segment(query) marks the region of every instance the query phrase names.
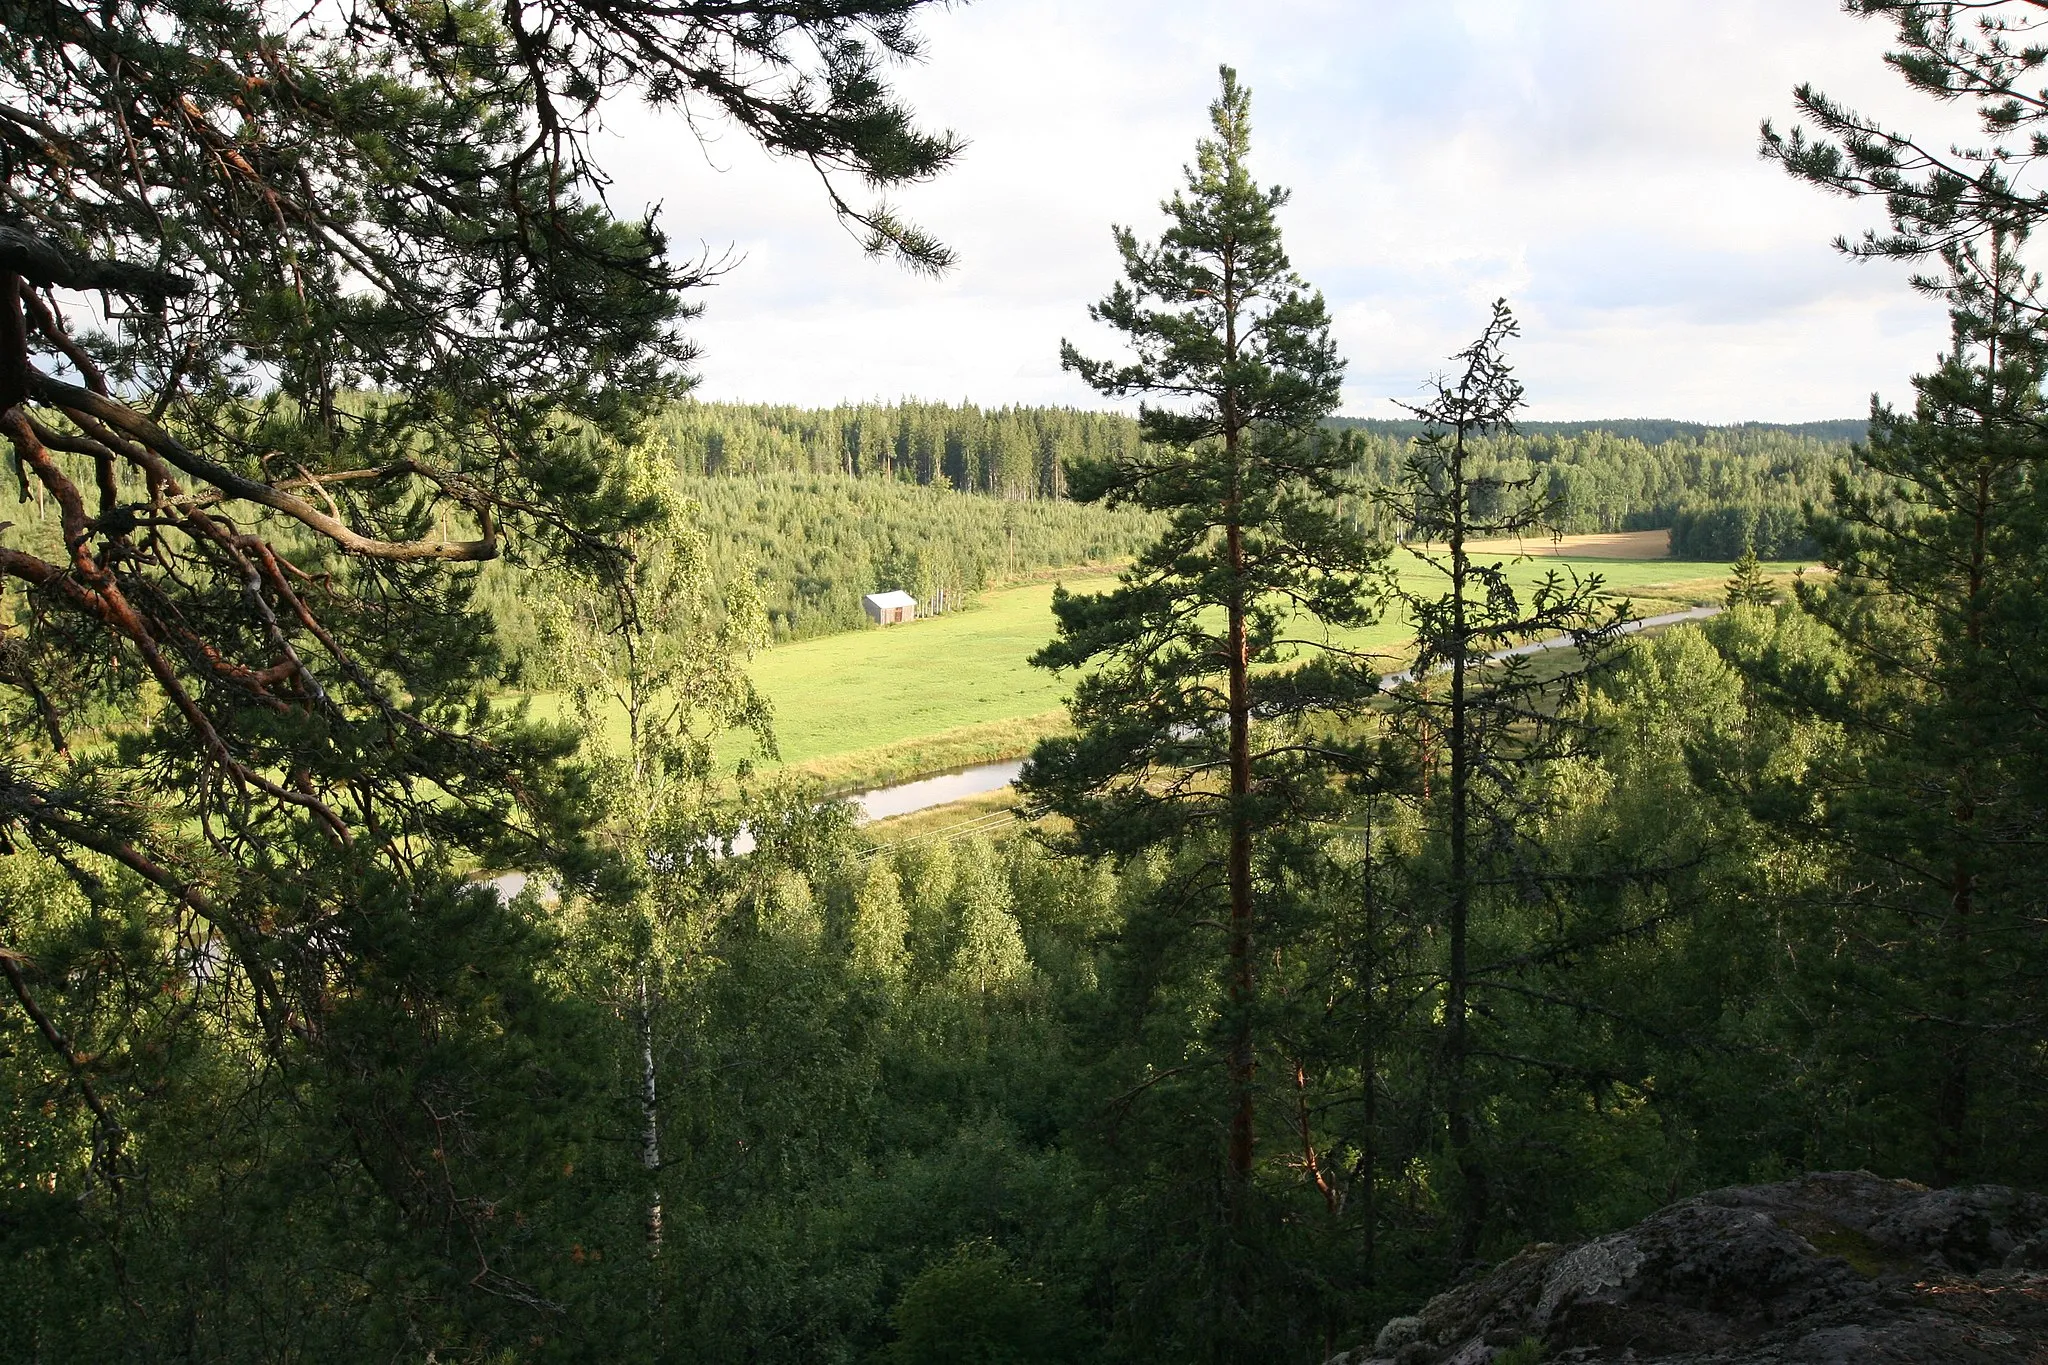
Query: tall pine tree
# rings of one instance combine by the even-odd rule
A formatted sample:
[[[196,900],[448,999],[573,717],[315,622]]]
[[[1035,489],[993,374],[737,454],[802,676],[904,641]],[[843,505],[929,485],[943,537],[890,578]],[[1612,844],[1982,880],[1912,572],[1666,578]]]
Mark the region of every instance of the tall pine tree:
[[[1164,513],[1168,527],[1106,594],[1056,593],[1057,637],[1034,660],[1053,669],[1084,670],[1071,701],[1076,734],[1042,744],[1026,771],[1023,785],[1071,820],[1080,851],[1127,860],[1163,848],[1177,861],[1154,909],[1163,922],[1141,932],[1174,936],[1212,993],[1190,1008],[1212,1022],[1180,1073],[1215,1078],[1188,1106],[1216,1123],[1221,1225],[1245,1228],[1257,1169],[1262,1003],[1258,963],[1279,949],[1287,911],[1328,854],[1316,828],[1338,817],[1333,776],[1356,765],[1359,755],[1327,734],[1329,719],[1364,705],[1374,681],[1329,633],[1370,619],[1369,570],[1379,553],[1334,512],[1353,457],[1348,446],[1319,426],[1338,406],[1342,371],[1323,302],[1290,268],[1276,219],[1287,192],[1260,188],[1249,174],[1249,96],[1229,67],[1183,189],[1162,205],[1169,224],[1156,244],[1116,229],[1125,277],[1090,314],[1123,335],[1130,357],[1098,361],[1065,344],[1062,363],[1109,398],[1141,397],[1142,445],[1122,456],[1071,471],[1073,493]],[[1234,1273],[1209,1305],[1227,1317],[1245,1312],[1244,1281]],[[1219,1342],[1237,1333],[1229,1320],[1215,1328]]]
[[[1892,20],[1898,45],[1887,60],[1917,91],[1974,105],[1984,141],[1939,152],[1802,86],[1796,100],[1822,136],[1764,128],[1763,150],[1798,177],[1837,194],[1883,197],[1890,229],[1842,246],[1852,254],[1922,263],[1915,286],[1949,302],[1953,345],[1934,373],[1918,377],[1910,414],[1875,403],[1859,481],[1841,478],[1814,530],[1833,580],[1801,589],[1800,605],[1829,628],[1855,666],[1834,686],[1794,672],[1770,679],[1799,713],[1839,725],[1844,744],[1806,772],[1800,805],[1768,804],[1780,824],[1821,840],[1839,859],[1814,930],[1829,949],[1812,979],[1827,995],[1826,1053],[1835,1061],[1840,1106],[1869,1118],[1849,1149],[1922,1177],[2039,1179],[2044,1168],[2028,1135],[2040,1123],[2048,959],[2036,873],[2048,795],[2041,776],[2048,740],[2040,699],[2048,679],[2042,479],[2048,471],[2048,305],[2022,255],[2048,204],[2026,173],[2045,153],[2040,130],[2048,115],[2032,86],[2048,57],[2034,37],[2048,5],[1962,6],[1914,0],[1856,0],[1851,12]]]

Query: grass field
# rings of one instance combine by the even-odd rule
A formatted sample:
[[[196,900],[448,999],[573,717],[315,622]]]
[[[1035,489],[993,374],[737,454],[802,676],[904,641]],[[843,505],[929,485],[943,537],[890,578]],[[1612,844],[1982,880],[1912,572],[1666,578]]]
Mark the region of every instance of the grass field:
[[[872,785],[1021,754],[1039,737],[1059,727],[1070,680],[1028,666],[1029,656],[1051,636],[1051,582],[986,592],[966,609],[900,626],[870,629],[782,645],[759,656],[751,668],[757,684],[774,705],[782,761],[815,775],[834,791]],[[1530,541],[1524,552],[1545,551],[1510,568],[1516,582],[1528,585],[1550,571],[1600,575],[1611,589],[1635,599],[1641,616],[1720,600],[1728,570],[1726,565],[1609,556],[1664,549],[1663,532],[1568,539],[1560,545]],[[1394,619],[1346,636],[1347,646],[1394,652],[1407,638],[1404,624]],[[1101,590],[1115,581],[1097,573],[1067,581],[1073,591]],[[1411,555],[1395,551],[1404,574],[1425,574]],[[1510,544],[1490,551],[1505,556],[1515,553]],[[1781,574],[1797,566],[1766,565]]]
[[[785,763],[806,765],[823,758],[923,742],[952,731],[1059,712],[1068,683],[1028,664],[1029,656],[1051,637],[1051,583],[1042,583],[984,593],[972,607],[898,626],[853,632],[780,646],[757,657],[751,670],[758,686],[775,706],[777,737]],[[1069,582],[1073,590],[1098,590],[1114,580],[1096,576]],[[1020,729],[1012,753],[1028,748],[1035,734]],[[947,767],[982,760],[979,755],[937,765]],[[848,772],[848,781],[866,778],[866,772]]]

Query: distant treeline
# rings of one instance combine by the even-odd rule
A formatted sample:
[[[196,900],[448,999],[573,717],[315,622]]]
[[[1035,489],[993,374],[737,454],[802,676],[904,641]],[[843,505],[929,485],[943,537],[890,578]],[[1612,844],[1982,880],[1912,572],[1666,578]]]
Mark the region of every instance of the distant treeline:
[[[1816,552],[1805,532],[1804,504],[1822,498],[1835,474],[1850,469],[1850,439],[1860,439],[1860,430],[1839,439],[1824,439],[1812,430],[1846,428],[1848,423],[1813,424],[1811,428],[1770,427],[1759,424],[1722,428],[1694,427],[1654,442],[1590,426],[1532,423],[1516,435],[1480,444],[1483,470],[1506,481],[1537,480],[1552,498],[1560,528],[1568,533],[1671,529],[1673,554],[1679,558],[1731,561],[1750,545],[1764,558],[1806,558]],[[1385,487],[1396,479],[1416,427],[1385,423],[1355,428],[1364,447],[1363,483]],[[1676,423],[1616,423],[1620,426],[1681,427]]]
[[[862,627],[861,595],[897,587],[918,597],[923,613],[963,605],[988,585],[1050,569],[1126,559],[1157,530],[1146,515],[1072,503],[1062,497],[1068,465],[1123,450],[1138,441],[1136,422],[1120,414],[1054,408],[998,408],[913,403],[812,408],[689,402],[671,408],[646,434],[648,445],[674,462],[679,489],[697,506],[718,582],[754,577],[778,640],[804,639]],[[1718,427],[1639,421],[1606,423],[1527,423],[1516,436],[1479,444],[1480,457],[1502,479],[1543,481],[1567,533],[1670,528],[1674,556],[1731,563],[1750,545],[1765,559],[1804,559],[1816,552],[1804,529],[1804,502],[1824,499],[1830,478],[1849,467],[1849,442],[1862,436],[1861,422]],[[487,573],[481,588],[500,624],[503,643],[543,683],[551,666],[530,614],[505,574]],[[1360,481],[1369,488],[1393,483],[1417,424],[1344,421],[1360,442]],[[1390,539],[1399,531],[1363,496],[1350,504],[1353,515]]]
[[[985,411],[970,404],[905,403],[845,405],[824,410],[772,405],[686,402],[677,405],[649,428],[648,441],[671,452],[683,473],[708,476],[788,473],[880,477],[1017,499],[1064,497],[1066,467],[1076,460],[1119,454],[1137,442],[1136,423],[1120,414],[1063,408],[1008,407]]]
[[[1669,419],[1622,419],[1579,421],[1521,421],[1516,424],[1523,435],[1570,437],[1604,433],[1654,446],[1676,440],[1706,441],[1726,436],[1779,435],[1808,438],[1829,444],[1844,445],[1866,439],[1867,419],[1851,418],[1792,424],[1752,422],[1717,425]],[[1418,421],[1336,417],[1328,425],[1406,442],[1422,432],[1424,426]]]
[[[1568,533],[1671,528],[1674,555],[1694,559],[1733,561],[1750,544],[1765,558],[1799,558],[1814,552],[1804,532],[1804,503],[1821,495],[1866,429],[1862,420],[1717,426],[1666,420],[1630,419],[1600,422],[1527,422],[1516,435],[1485,447],[1503,477],[1544,479]],[[1062,408],[1009,407],[985,411],[970,404],[878,403],[811,409],[773,405],[685,402],[668,411],[649,431],[648,440],[671,456],[684,476],[833,475],[987,494],[1013,501],[1060,500],[1072,464],[1126,451],[1139,439],[1135,420],[1121,414]],[[1361,476],[1369,487],[1392,480],[1419,423],[1339,418],[1332,425],[1356,433],[1362,444]],[[811,634],[823,596],[790,584],[788,619],[796,633]],[[972,514],[939,518],[972,537]],[[768,564],[781,557],[772,544],[752,536]],[[801,524],[804,514],[784,512],[781,524]],[[1362,499],[1356,513],[1368,521],[1375,515]],[[984,538],[972,553],[991,563]],[[847,615],[843,604],[827,614]]]

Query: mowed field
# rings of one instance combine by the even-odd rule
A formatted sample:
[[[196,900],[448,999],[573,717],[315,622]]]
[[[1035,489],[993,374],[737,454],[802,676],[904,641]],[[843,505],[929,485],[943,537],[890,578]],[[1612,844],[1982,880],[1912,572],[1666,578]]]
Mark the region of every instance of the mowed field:
[[[928,738],[964,728],[1051,714],[1061,709],[1069,683],[1027,661],[1052,636],[1051,582],[985,592],[971,606],[937,617],[781,645],[757,657],[750,668],[757,685],[774,706],[776,734],[784,762],[796,764]],[[1075,578],[1066,584],[1073,591],[1098,591],[1113,584],[1113,577]]]
[[[984,592],[971,606],[939,617],[781,645],[757,657],[750,667],[757,684],[773,705],[781,762],[810,772],[836,791],[878,784],[1024,753],[1037,738],[1060,727],[1071,680],[1030,666],[1029,658],[1052,634],[1050,581]],[[1649,532],[1525,542],[1509,571],[1518,584],[1529,585],[1549,573],[1599,575],[1610,589],[1633,599],[1640,616],[1721,600],[1727,565],[1669,560],[1667,533]],[[1406,624],[1393,618],[1361,631],[1344,632],[1340,644],[1394,655],[1407,642]],[[1395,563],[1418,588],[1427,589],[1430,575],[1412,553],[1396,549]],[[1093,570],[1066,580],[1071,591],[1100,591],[1116,580]],[[1513,542],[1487,543],[1482,552],[1509,560],[1519,552]],[[554,698],[534,699],[544,714],[558,705]],[[1789,574],[1797,565],[1771,564],[1769,571]]]
[[[1028,659],[1052,634],[1051,583],[987,591],[970,607],[944,616],[780,646],[756,658],[751,672],[774,707],[783,762],[808,768],[834,785],[886,780],[1023,752],[1038,735],[1057,726],[1071,680],[1029,666]],[[1526,542],[1510,572],[1520,584],[1532,584],[1549,572],[1599,575],[1612,590],[1632,598],[1642,616],[1720,600],[1729,566],[1669,560],[1667,532],[1647,532]],[[1345,633],[1344,644],[1394,653],[1408,638],[1404,622],[1390,619],[1364,631]],[[1396,550],[1396,564],[1422,588],[1428,574],[1412,555]],[[1066,582],[1071,591],[1100,591],[1115,580],[1089,575]],[[1514,545],[1489,543],[1484,553],[1513,557]],[[1772,564],[1772,572],[1789,573],[1798,565]]]

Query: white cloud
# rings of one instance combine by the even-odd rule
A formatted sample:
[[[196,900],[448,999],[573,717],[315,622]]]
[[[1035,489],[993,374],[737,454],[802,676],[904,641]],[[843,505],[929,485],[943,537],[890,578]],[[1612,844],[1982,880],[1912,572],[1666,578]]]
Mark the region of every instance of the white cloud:
[[[986,0],[930,15],[930,63],[902,72],[902,87],[931,122],[960,130],[973,143],[953,175],[900,195],[902,207],[960,251],[961,266],[936,282],[867,259],[831,220],[809,171],[771,160],[733,132],[704,153],[679,126],[635,110],[618,116],[606,151],[621,208],[657,199],[677,240],[735,247],[745,260],[702,298],[703,394],[812,404],[875,396],[1096,404],[1054,360],[1062,335],[1100,352],[1112,344],[1084,315],[1116,276],[1110,222],[1149,232],[1200,134],[1219,61],[1231,61],[1253,88],[1257,172],[1295,192],[1283,221],[1298,269],[1328,295],[1350,369],[1347,411],[1386,414],[1476,328],[1491,297],[1507,293],[1525,320],[1518,356],[1535,415],[1801,420],[1861,413],[1873,388],[1899,397],[1946,333],[1937,307],[1908,293],[1902,269],[1843,261],[1825,243],[1875,222],[1872,209],[1801,188],[1755,155],[1757,120],[1789,121],[1791,87],[1802,79],[1925,130],[1939,112],[1903,94],[1880,63],[1884,31],[1842,16],[1832,0],[1259,0]]]

